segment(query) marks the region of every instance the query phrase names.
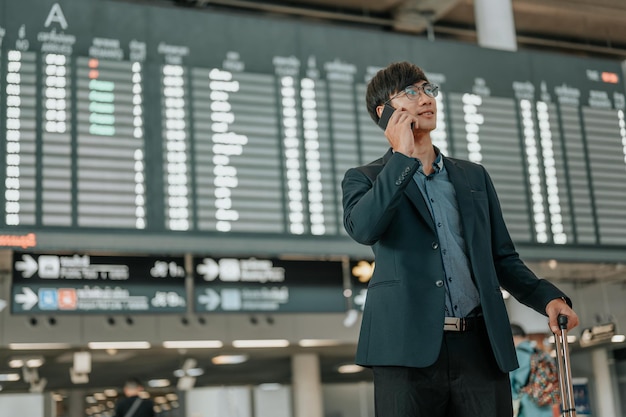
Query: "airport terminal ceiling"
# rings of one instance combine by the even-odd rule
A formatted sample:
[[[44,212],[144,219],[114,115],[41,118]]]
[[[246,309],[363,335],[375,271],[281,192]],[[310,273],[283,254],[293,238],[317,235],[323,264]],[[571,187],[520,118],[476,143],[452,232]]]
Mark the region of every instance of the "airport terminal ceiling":
[[[308,16],[314,19],[359,23],[426,36],[428,26],[433,25],[434,35],[476,43],[474,7],[474,0],[286,0],[260,2],[243,0],[173,0],[179,3],[200,7],[221,6],[261,11],[277,14]],[[587,54],[626,59],[626,27],[622,24],[626,19],[626,4],[621,0],[512,0],[514,18],[519,47],[544,48],[578,54]]]

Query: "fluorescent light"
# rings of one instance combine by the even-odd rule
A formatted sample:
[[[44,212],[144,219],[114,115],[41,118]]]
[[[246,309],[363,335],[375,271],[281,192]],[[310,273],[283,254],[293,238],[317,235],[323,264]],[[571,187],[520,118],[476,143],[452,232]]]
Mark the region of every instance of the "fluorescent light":
[[[136,341],[132,342],[131,341],[127,342],[89,342],[88,345],[89,348],[95,350],[118,349],[149,349],[151,346],[149,342],[145,341]]]
[[[303,339],[298,342],[299,346],[304,347],[316,347],[333,346],[337,346],[341,344],[341,342],[337,340],[329,339]]]
[[[218,340],[190,340],[186,341],[163,341],[163,347],[170,349],[201,348],[219,348],[223,347],[223,343]]]
[[[624,335],[619,334],[617,335],[612,336],[611,341],[611,342],[616,343],[620,343],[626,341],[626,336]]]
[[[17,373],[9,373],[5,374],[0,374],[0,382],[8,382],[19,381],[20,379],[20,375]]]
[[[272,348],[285,347],[289,346],[289,341],[285,339],[270,339],[266,340],[235,340],[232,342],[234,347],[239,348]]]
[[[577,341],[577,337],[575,335],[569,334],[567,336],[567,340],[568,344],[572,344],[576,342]],[[555,338],[554,334],[550,336],[549,336],[547,340],[548,343],[551,344],[555,344]]]
[[[263,383],[258,385],[258,389],[264,391],[275,391],[279,390],[283,387],[282,384],[278,383]]]
[[[44,350],[65,349],[69,349],[71,344],[65,343],[9,343],[9,348],[13,350]]]
[[[338,372],[342,374],[347,374],[356,373],[360,372],[364,370],[364,368],[358,365],[354,364],[345,364],[347,365],[342,365],[338,367]]]
[[[105,396],[110,397],[115,397],[119,394],[118,393],[116,389],[105,389],[104,392]]]
[[[40,356],[40,357],[27,358],[25,363],[28,368],[38,368],[42,366],[44,362],[44,358]]]
[[[171,385],[171,383],[169,379],[153,379],[148,381],[148,386],[152,387],[153,388],[162,388],[167,387]]]
[[[246,362],[248,359],[248,355],[220,355],[212,358],[211,360],[213,364],[217,365],[238,364]]]
[[[10,359],[8,363],[9,367],[12,368],[16,369],[17,368],[22,368],[24,365],[24,360],[15,358],[16,359]]]
[[[154,403],[159,404],[164,404],[168,402],[165,396],[158,396],[154,398]]]

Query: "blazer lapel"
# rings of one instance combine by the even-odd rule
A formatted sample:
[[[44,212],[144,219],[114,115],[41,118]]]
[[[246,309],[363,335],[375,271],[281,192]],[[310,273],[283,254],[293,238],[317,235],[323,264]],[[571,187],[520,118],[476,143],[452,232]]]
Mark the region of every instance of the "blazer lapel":
[[[450,180],[454,187],[461,220],[465,232],[464,234],[465,240],[468,245],[472,240],[475,225],[474,220],[474,211],[473,198],[471,192],[471,188],[464,170],[453,161],[452,161],[444,157],[444,163]]]
[[[429,226],[434,233],[435,230],[434,222],[431,215],[426,202],[422,194],[414,180],[411,180],[411,183],[406,186],[405,193],[408,198],[415,207],[420,214],[423,219]]]

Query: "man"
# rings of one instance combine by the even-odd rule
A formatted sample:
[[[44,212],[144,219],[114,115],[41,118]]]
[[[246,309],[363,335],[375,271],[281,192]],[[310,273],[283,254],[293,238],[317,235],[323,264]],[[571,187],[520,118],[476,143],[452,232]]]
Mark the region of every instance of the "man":
[[[395,108],[385,129],[385,135],[391,147],[383,157],[367,165],[347,170],[343,182],[344,227],[356,242],[372,246],[376,266],[368,288],[356,358],[358,364],[372,368],[374,376],[376,417],[504,417],[513,415],[508,372],[518,366],[507,313],[500,288],[504,288],[521,302],[548,317],[551,330],[558,333],[557,315],[562,314],[569,316],[568,329],[577,326],[578,319],[565,295],[552,284],[535,276],[519,258],[504,222],[494,186],[482,165],[443,156],[432,143],[431,132],[436,126],[436,104],[437,86],[432,85],[419,67],[406,62],[392,64],[377,73],[368,84],[366,103],[372,119],[378,123],[386,103]]]
[[[115,417],[155,417],[154,406],[153,402],[149,399],[143,399],[139,396],[144,389],[138,379],[130,378],[125,382],[124,389],[125,398],[120,399],[115,406]]]
[[[509,374],[513,399],[518,411],[517,417],[553,417],[553,404],[548,404],[540,407],[529,395],[521,390],[529,383],[531,371],[531,357],[537,349],[536,344],[529,339],[524,329],[519,325],[515,324],[511,324],[511,328],[518,361],[520,366]]]

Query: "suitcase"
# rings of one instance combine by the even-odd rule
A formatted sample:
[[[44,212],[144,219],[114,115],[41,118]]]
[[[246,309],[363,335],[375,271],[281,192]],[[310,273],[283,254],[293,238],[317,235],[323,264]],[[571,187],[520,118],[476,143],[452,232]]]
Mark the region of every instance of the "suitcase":
[[[576,413],[571,372],[569,349],[567,338],[567,331],[568,317],[561,314],[558,318],[558,323],[561,330],[561,335],[555,335],[557,359],[557,365],[559,376],[559,381],[561,397],[561,417],[576,417]]]

